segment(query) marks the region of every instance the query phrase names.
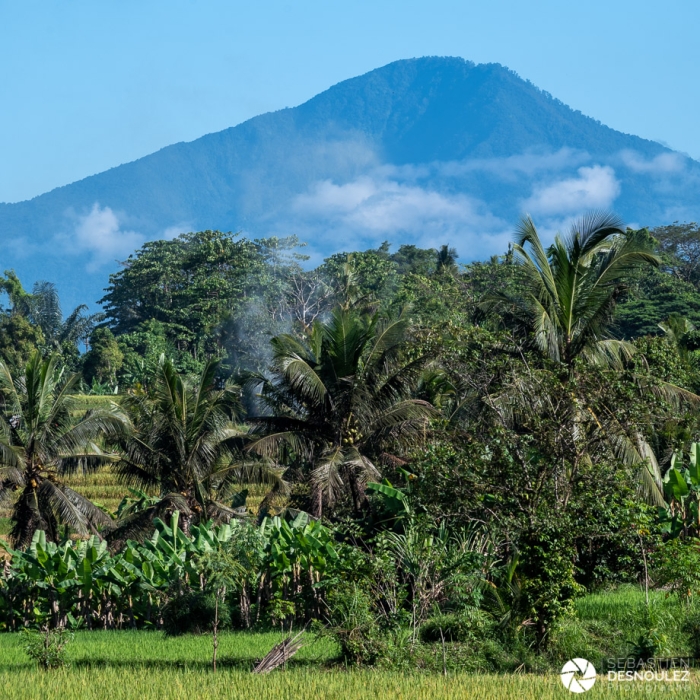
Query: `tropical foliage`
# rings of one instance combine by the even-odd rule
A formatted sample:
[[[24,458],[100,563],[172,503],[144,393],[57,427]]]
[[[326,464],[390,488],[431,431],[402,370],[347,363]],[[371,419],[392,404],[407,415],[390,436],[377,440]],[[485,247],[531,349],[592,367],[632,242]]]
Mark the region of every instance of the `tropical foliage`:
[[[335,542],[330,529],[301,515],[289,523],[277,518],[264,520],[259,526],[237,522],[216,526],[209,522],[191,526],[189,536],[181,529],[179,513],[174,513],[168,524],[155,518],[153,534],[142,543],[129,540],[118,554],[111,554],[105,541],[94,535],[87,539],[56,544],[47,540],[44,532],[36,532],[27,550],[11,550],[11,564],[0,580],[0,627],[13,630],[34,623],[89,628],[162,628],[168,605],[204,584],[200,576],[203,555],[223,549],[229,554],[233,574],[228,592],[236,610],[236,624],[247,627],[261,619],[280,624],[289,618],[303,620],[320,615],[326,589],[336,581],[352,560],[341,556],[344,546]]]
[[[540,668],[559,654],[584,591],[641,582],[646,606],[628,653],[637,655],[668,634],[650,606],[662,585],[692,611],[698,586],[699,497],[700,285],[697,226],[676,224],[653,231],[625,229],[613,216],[594,214],[547,244],[527,217],[505,255],[460,266],[454,249],[389,248],[334,254],[314,270],[303,270],[296,237],[252,241],[212,230],[146,244],[109,281],[103,318],[80,307],[64,321],[54,286],[39,282],[29,294],[10,271],[1,282],[9,304],[0,314],[0,476],[9,554],[0,583],[0,623],[7,627],[163,628],[169,634],[231,626],[297,628],[311,624],[334,639],[347,662],[432,665],[441,654],[420,647],[442,644],[442,666],[447,670],[450,644],[490,668]],[[86,493],[89,480],[108,483],[111,501]]]
[[[120,457],[113,470],[124,483],[155,490],[157,498],[139,508],[135,508],[119,522],[109,537],[116,539],[142,533],[156,516],[177,510],[181,511],[186,532],[191,523],[209,519],[228,520],[236,515],[235,510],[223,501],[233,499],[235,486],[245,477],[247,481],[265,480],[282,490],[285,485],[276,471],[243,459],[235,450],[243,431],[233,423],[240,411],[238,388],[227,383],[217,388],[217,361],[210,360],[197,378],[182,377],[174,368],[172,361],[162,356],[150,393],[128,397],[121,405],[131,419],[134,428],[118,444]]]

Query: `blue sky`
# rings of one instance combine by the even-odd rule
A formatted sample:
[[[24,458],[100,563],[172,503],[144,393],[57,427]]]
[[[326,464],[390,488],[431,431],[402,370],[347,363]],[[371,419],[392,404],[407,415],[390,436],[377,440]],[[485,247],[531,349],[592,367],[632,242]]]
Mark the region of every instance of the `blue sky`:
[[[700,159],[700,130],[696,127],[700,103],[698,23],[700,4],[691,0],[641,1],[616,0],[579,2],[494,0],[475,2],[465,0],[316,2],[180,0],[42,0],[0,0],[0,201],[18,201],[144,155],[170,144],[234,125],[261,112],[298,104],[333,84],[400,58],[428,55],[456,55],[478,62],[501,62],[571,106],[615,128],[662,142]]]

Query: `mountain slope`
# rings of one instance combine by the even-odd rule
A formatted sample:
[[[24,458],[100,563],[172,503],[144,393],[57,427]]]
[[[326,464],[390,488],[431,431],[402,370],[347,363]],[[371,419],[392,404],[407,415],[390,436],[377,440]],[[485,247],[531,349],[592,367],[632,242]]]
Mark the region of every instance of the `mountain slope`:
[[[501,251],[517,215],[527,209],[547,226],[554,226],[580,210],[592,207],[614,208],[636,224],[655,224],[695,216],[700,186],[700,165],[651,141],[617,132],[575,111],[498,64],[477,65],[457,58],[423,58],[399,61],[333,87],[295,108],[262,115],[235,127],[186,143],[178,143],[138,160],[57,189],[26,202],[0,205],[0,230],[6,243],[3,263],[28,278],[52,278],[73,301],[98,298],[109,271],[141,241],[190,229],[243,230],[253,235],[297,233],[317,255],[385,240],[432,245],[450,241],[466,258]]]

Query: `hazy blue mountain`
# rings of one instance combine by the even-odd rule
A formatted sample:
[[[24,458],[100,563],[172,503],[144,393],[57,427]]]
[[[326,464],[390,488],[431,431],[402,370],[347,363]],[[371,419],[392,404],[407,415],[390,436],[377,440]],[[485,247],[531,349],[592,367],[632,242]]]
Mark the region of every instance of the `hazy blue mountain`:
[[[98,300],[111,270],[144,240],[207,228],[239,230],[256,237],[294,233],[307,242],[315,260],[340,249],[364,247],[388,240],[393,244],[455,245],[464,260],[503,251],[519,214],[528,210],[544,229],[552,232],[577,213],[590,208],[615,209],[632,224],[647,225],[699,218],[700,210],[700,164],[657,143],[618,132],[572,109],[498,64],[476,65],[459,58],[425,58],[399,61],[337,85],[297,107],[266,114],[192,142],[175,144],[148,156],[20,203],[0,204],[0,230],[4,244],[0,268],[14,267],[28,286],[35,278],[57,281],[67,303]]]

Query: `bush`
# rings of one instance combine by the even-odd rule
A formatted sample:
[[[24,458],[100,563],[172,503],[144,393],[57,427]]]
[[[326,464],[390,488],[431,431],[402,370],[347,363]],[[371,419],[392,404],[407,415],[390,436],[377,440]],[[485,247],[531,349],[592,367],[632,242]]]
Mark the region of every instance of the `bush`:
[[[562,518],[562,522],[554,523],[540,523],[539,527],[531,529],[521,535],[520,548],[520,562],[517,573],[520,583],[519,613],[522,619],[528,619],[532,621],[538,648],[546,647],[549,633],[557,621],[572,611],[574,598],[583,592],[583,587],[576,582],[574,565],[575,551],[571,538],[571,525]]]
[[[659,549],[654,558],[654,575],[658,583],[669,588],[678,594],[679,598],[688,604],[692,603],[694,597],[700,597],[700,551],[697,539],[685,540],[678,538],[665,542]]]
[[[59,668],[65,666],[65,658],[66,646],[73,641],[74,635],[63,628],[53,629],[45,626],[38,631],[23,630],[25,642],[25,651],[29,657],[37,662],[40,668],[47,670]]]
[[[325,633],[334,639],[340,647],[343,658],[357,664],[373,664],[383,654],[386,645],[380,631],[376,616],[372,608],[370,596],[355,583],[340,585],[331,591],[328,596],[329,626]]]
[[[604,621],[596,620],[582,620],[574,615],[567,615],[556,623],[551,632],[546,655],[556,669],[569,659],[580,657],[588,659],[597,664],[598,660],[606,657],[623,656],[625,652],[624,646],[625,642],[621,632]]]
[[[163,626],[166,634],[174,636],[188,633],[201,634],[212,631],[215,614],[216,597],[213,593],[194,591],[172,598],[165,607],[163,611]],[[219,614],[220,628],[230,627],[231,611],[227,602],[219,601]]]
[[[696,608],[689,613],[682,624],[682,631],[689,637],[690,645],[690,649],[692,650],[693,658],[700,659],[700,611]]]
[[[444,638],[444,642],[467,642],[486,638],[494,630],[494,624],[490,617],[483,611],[476,608],[467,608],[459,613],[451,613],[438,615],[431,618],[420,628],[421,641],[429,643],[441,642]]]

